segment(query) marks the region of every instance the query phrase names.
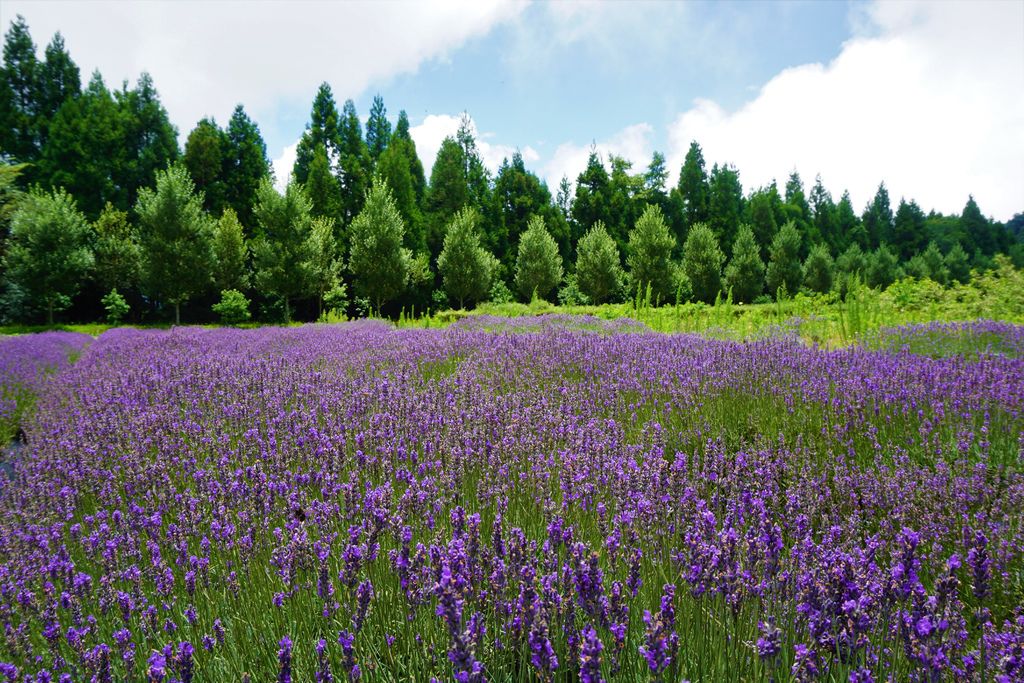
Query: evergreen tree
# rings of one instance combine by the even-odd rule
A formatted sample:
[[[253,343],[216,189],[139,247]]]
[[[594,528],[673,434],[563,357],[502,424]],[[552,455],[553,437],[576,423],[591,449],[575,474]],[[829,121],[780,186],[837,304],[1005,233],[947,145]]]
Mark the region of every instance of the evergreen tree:
[[[342,199],[340,186],[336,177],[332,174],[326,148],[322,143],[313,151],[313,157],[306,170],[306,179],[305,184],[306,194],[311,203],[311,215],[315,217],[331,218],[332,229],[335,229],[334,221],[341,213]]]
[[[392,144],[396,141],[401,140],[405,142],[404,151],[409,163],[409,168],[417,205],[422,209],[427,189],[427,185],[423,167],[417,153],[415,143],[411,136],[409,121],[405,110],[400,112],[393,136]]]
[[[685,226],[689,227],[699,222],[706,222],[709,218],[710,189],[702,151],[698,143],[694,140],[690,145],[681,168],[677,189],[682,200],[682,208]]]
[[[218,216],[226,206],[228,189],[225,184],[225,169],[227,165],[228,141],[226,133],[219,127],[213,119],[203,118],[190,133],[186,141],[183,162],[191,177],[197,191],[202,192],[205,198],[204,209]]]
[[[381,155],[377,163],[377,172],[392,190],[396,205],[407,227],[405,241],[408,248],[414,252],[427,252],[427,238],[413,171],[413,160],[419,164],[414,145],[411,141],[396,135]]]
[[[379,94],[374,97],[367,126],[366,141],[370,157],[375,166],[389,144],[392,135],[391,125],[386,116],[386,109],[382,98]]]
[[[456,140],[463,151],[464,174],[466,181],[471,205],[485,215],[486,208],[490,205],[490,176],[479,154],[473,132],[473,124],[467,113],[463,113],[456,136]]]
[[[813,223],[815,227],[815,231],[831,250],[837,251],[843,246],[838,224],[836,207],[829,192],[824,188],[820,174],[815,177],[815,184],[812,189],[809,197]]]
[[[37,158],[45,146],[48,136],[49,125],[62,105],[68,100],[79,96],[81,92],[80,70],[71,58],[65,47],[62,35],[57,32],[46,49],[44,62],[39,65],[39,96],[36,124]]]
[[[441,277],[443,288],[450,301],[457,301],[460,309],[464,308],[467,302],[472,304],[484,300],[490,291],[493,278],[498,265],[497,259],[480,245],[480,236],[477,226],[479,218],[475,210],[467,207],[455,215],[447,229],[442,250],[438,258],[438,271]]]
[[[133,290],[138,286],[142,265],[142,255],[137,233],[129,221],[127,212],[120,211],[108,203],[93,226],[95,233],[94,237],[95,273],[96,279],[103,291],[119,290],[122,294]]]
[[[66,307],[93,266],[93,254],[89,247],[90,229],[85,217],[76,209],[73,199],[61,189],[51,194],[34,189],[24,197],[12,218],[10,242],[3,262],[4,270],[9,280],[26,292],[33,302],[47,312],[47,323],[53,325],[53,313]]]
[[[571,216],[574,227],[573,236],[578,235],[599,221],[606,224],[610,219],[610,178],[596,150],[592,149],[585,169],[577,178],[575,194],[571,204]],[[611,228],[607,228],[614,240],[614,235]]]
[[[710,179],[709,208],[709,217],[708,224],[720,244],[730,248],[734,241],[743,215],[743,194],[738,172],[735,167],[727,166],[720,167],[716,164],[713,168]]]
[[[674,276],[671,254],[675,246],[675,239],[670,233],[660,209],[655,206],[648,206],[629,235],[626,262],[629,270],[632,287],[645,290],[650,286],[652,299],[663,303],[669,301],[673,294]]]
[[[855,280],[862,282],[866,278],[869,256],[865,254],[857,242],[853,242],[847,248],[836,260],[835,265],[837,288],[841,296],[845,296],[851,283]]]
[[[212,222],[202,208],[203,198],[195,193],[192,181],[183,165],[177,164],[156,173],[156,189],[142,188],[135,205],[135,212],[138,217],[142,262],[142,283],[144,293],[152,299],[173,305],[175,313],[175,324],[180,324],[180,305],[194,296],[207,290],[211,281],[212,249]]]
[[[621,266],[620,253],[615,242],[608,233],[603,223],[598,220],[580,240],[577,246],[576,276],[579,289],[595,304],[602,304],[616,296],[622,286],[624,279],[624,273]]]
[[[409,264],[412,257],[409,251],[403,247],[405,226],[386,181],[377,176],[370,191],[367,195],[363,209],[354,220],[350,229],[350,246],[349,269],[352,274],[356,293],[371,300],[378,312],[384,304],[401,294],[407,283]]]
[[[926,250],[910,258],[905,266],[907,274],[918,279],[928,279],[942,285],[948,284],[949,274],[942,254],[937,245],[932,241]]]
[[[773,240],[769,250],[769,261],[766,273],[766,283],[771,294],[776,297],[780,288],[784,288],[789,295],[797,292],[803,277],[802,267],[800,257],[802,238],[796,226],[792,221],[788,221],[779,230]]]
[[[328,163],[328,171],[332,170],[333,164],[339,155],[339,116],[330,86],[325,82],[319,86],[313,102],[309,121],[296,149],[296,157],[292,172],[297,182],[306,185],[311,167],[317,154],[323,150]]]
[[[954,281],[962,284],[966,284],[970,278],[970,268],[968,256],[961,245],[957,243],[948,251],[945,257],[945,266],[948,272],[950,281]]]
[[[115,97],[120,109],[121,133],[119,140],[121,156],[115,183],[124,190],[124,200],[129,206],[134,203],[139,190],[153,185],[156,172],[164,169],[178,158],[177,130],[170,122],[168,114],[161,103],[150,75],[144,71],[131,91],[125,86]]]
[[[312,219],[306,247],[306,265],[311,290],[316,294],[318,307],[318,318],[323,315],[325,295],[339,287],[341,269],[343,264],[339,257],[335,233],[334,218],[320,216]]]
[[[284,305],[286,322],[291,320],[291,303],[309,293],[309,237],[311,229],[311,202],[303,186],[293,179],[287,186],[283,195],[277,192],[269,179],[264,179],[257,193],[257,201],[254,211],[257,227],[257,235],[252,245],[257,286],[266,294],[280,298]]]
[[[801,178],[797,172],[793,170],[785,186],[785,201],[782,208],[785,216],[785,220],[793,222],[801,237],[801,258],[806,256],[811,245],[820,242],[821,238],[812,220],[811,209],[804,192]]]
[[[698,301],[713,302],[721,290],[722,265],[725,261],[725,256],[719,246],[718,239],[713,230],[705,224],[699,223],[690,227],[683,250],[683,271],[691,284],[693,295]]]
[[[760,249],[756,241],[753,231],[749,225],[741,225],[732,249],[732,255],[726,268],[725,273],[727,287],[732,290],[733,297],[737,302],[750,303],[764,291],[765,266],[760,255]]]
[[[775,201],[779,199],[774,184],[768,188],[759,189],[752,194],[747,204],[748,221],[753,231],[755,239],[759,249],[759,255],[762,261],[767,258],[769,246],[778,230],[773,203],[773,192]]]
[[[242,291],[248,288],[249,281],[248,270],[249,251],[244,236],[243,229],[233,209],[227,207],[214,227],[212,248],[214,257],[213,280],[217,291],[230,290]]]
[[[248,116],[240,104],[234,110],[226,130],[228,142],[227,165],[225,171],[226,202],[234,210],[244,230],[251,229],[255,224],[253,209],[257,201],[257,193],[263,180],[271,177],[271,166],[267,155],[266,146],[258,127]]]
[[[669,174],[667,169],[665,156],[661,152],[655,151],[643,177],[643,193],[642,198],[646,203],[655,204],[662,208],[664,214],[666,212],[668,197],[666,190]]]
[[[827,245],[820,243],[811,248],[803,267],[803,280],[805,288],[818,293],[825,293],[831,290],[833,282],[834,263]]]
[[[494,252],[502,255],[504,265],[510,270],[514,265],[515,253],[511,246],[518,243],[520,235],[525,231],[532,216],[537,215],[543,217],[548,225],[566,226],[565,221],[558,221],[551,208],[551,197],[545,184],[534,174],[526,169],[521,154],[517,152],[503,162],[496,176],[493,191],[494,218],[489,243]],[[553,236],[559,245],[560,253],[564,259],[571,251],[568,244],[569,236],[564,230]]]
[[[520,237],[516,264],[515,285],[521,297],[528,301],[535,295],[540,298],[546,298],[557,286],[561,280],[563,272],[562,261],[556,242],[546,230],[543,218],[535,216],[530,219],[526,230]]]
[[[353,101],[348,99],[344,105],[339,123],[339,167],[338,176],[341,187],[342,209],[340,218],[343,224],[349,224],[361,210],[362,206],[372,182],[372,165],[368,149],[362,135],[361,126]]]
[[[980,210],[971,194],[962,212],[960,220],[961,228],[966,240],[966,248],[970,250],[977,250],[986,256],[991,255],[995,252],[995,242],[993,238],[991,226]]]
[[[51,188],[64,188],[72,195],[78,198],[78,207],[87,217],[96,218],[108,202],[121,211],[131,208],[122,178],[121,159],[123,155],[121,117],[116,103],[97,71],[92,77],[85,91],[79,97],[65,101],[50,125],[48,139],[39,164],[38,172],[43,184]]]
[[[849,192],[845,191],[836,207],[835,216],[837,236],[836,243],[836,250],[845,249],[850,245],[857,244],[862,250],[869,246],[869,239],[866,231],[859,218],[855,214]]]
[[[3,68],[0,80],[3,90],[0,95],[0,152],[18,162],[32,162],[38,158],[39,152],[36,123],[40,108],[41,95],[39,86],[40,66],[37,58],[36,47],[31,37],[28,25],[23,16],[17,14],[5,36],[3,52]]]
[[[867,273],[867,284],[874,288],[885,289],[897,279],[898,273],[898,265],[896,257],[890,249],[883,243],[875,251],[868,262]]]
[[[606,227],[621,250],[626,248],[629,230],[636,222],[642,203],[639,199],[644,193],[643,176],[635,176],[630,173],[632,164],[628,160],[611,154],[609,158],[611,169],[609,177]]]
[[[0,161],[0,263],[2,263],[10,230],[10,220],[24,195],[18,184],[19,177],[26,167],[26,164],[8,164]]]
[[[428,246],[432,255],[439,254],[444,238],[443,229],[461,209],[471,205],[468,186],[464,172],[465,166],[463,149],[453,137],[446,137],[439,148],[431,174],[429,189],[426,199],[426,206],[430,221],[427,233]]]
[[[880,245],[885,238],[892,230],[893,219],[888,192],[883,181],[879,186],[872,201],[866,208],[862,220],[868,241],[868,246],[876,247]]]
[[[922,248],[926,236],[925,215],[915,202],[907,202],[901,198],[892,226],[892,231],[886,238],[886,242],[890,244],[899,260],[908,260]]]

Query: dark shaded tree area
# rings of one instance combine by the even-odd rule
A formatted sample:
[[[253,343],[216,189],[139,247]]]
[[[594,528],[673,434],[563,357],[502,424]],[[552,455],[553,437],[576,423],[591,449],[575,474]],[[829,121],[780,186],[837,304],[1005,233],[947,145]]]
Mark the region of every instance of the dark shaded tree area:
[[[859,214],[845,190],[836,198],[818,175],[809,189],[795,171],[780,185],[744,189],[740,170],[728,163],[708,163],[698,142],[692,142],[677,173],[657,151],[645,167],[635,168],[629,160],[593,149],[576,179],[563,178],[553,192],[516,151],[491,174],[482,158],[471,119],[465,114],[456,133],[442,142],[432,169],[423,168],[405,111],[391,118],[380,94],[374,97],[364,129],[352,98],[339,107],[329,83],[316,91],[290,176],[275,185],[261,131],[239,103],[225,126],[205,117],[185,136],[183,148],[149,74],[111,89],[97,71],[85,82],[58,32],[40,53],[20,15],[5,34],[0,89],[0,314],[6,320],[96,319],[104,314],[100,301],[123,301],[129,320],[213,320],[212,306],[231,302],[232,318],[265,320],[312,319],[328,311],[350,314],[469,304],[518,296],[601,303],[650,293],[653,302],[734,300],[748,302],[801,291],[843,293],[853,276],[881,288],[906,275],[948,284],[966,281],[972,269],[986,269],[1000,252],[1024,268],[1024,213],[1003,225],[986,217],[971,195],[959,215],[928,214],[911,198],[892,199],[884,182]]]

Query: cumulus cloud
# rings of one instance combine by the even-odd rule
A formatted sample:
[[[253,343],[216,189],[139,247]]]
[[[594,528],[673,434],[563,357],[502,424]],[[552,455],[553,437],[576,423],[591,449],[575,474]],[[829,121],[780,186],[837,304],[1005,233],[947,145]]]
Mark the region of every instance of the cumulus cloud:
[[[274,175],[274,185],[277,190],[283,192],[286,188],[292,172],[297,156],[297,148],[299,143],[297,140],[294,144],[286,146],[282,151],[280,155],[272,160],[272,167]]]
[[[150,72],[173,121],[184,134],[201,118],[211,114],[224,123],[240,101],[252,112],[269,116],[295,105],[305,111],[320,81],[329,81],[339,101],[356,96],[370,84],[415,71],[425,60],[444,59],[454,48],[520,13],[522,3],[494,0],[467,2],[407,3],[293,1],[183,3],[166,0],[123,2],[117,0],[36,2],[4,0],[2,18],[5,25],[17,14],[24,14],[38,43],[45,43],[58,29],[64,35],[67,46],[85,76],[98,68],[112,87],[127,79],[133,83],[143,69]]]
[[[542,164],[542,175],[554,192],[563,177],[568,177],[573,186],[577,177],[586,167],[592,146],[599,153],[607,168],[610,155],[622,157],[632,162],[634,173],[644,169],[650,161],[653,151],[651,139],[654,132],[653,127],[647,123],[638,123],[627,127],[606,140],[596,141],[589,145],[580,145],[573,143],[563,143],[557,147],[549,160]]]
[[[699,100],[669,127],[669,168],[678,168],[692,139],[700,142],[706,161],[735,163],[747,188],[785,179],[796,168],[807,183],[819,172],[834,195],[847,187],[858,210],[871,198],[880,181],[885,180],[892,197],[914,198],[925,208],[958,213],[971,191],[984,211],[1003,221],[1024,207],[1024,4],[1016,2],[933,3],[878,3],[869,7],[855,34],[830,64],[809,64],[785,70],[765,84],[756,97],[735,111],[726,111],[712,101]]]
[[[430,114],[419,125],[410,127],[410,134],[415,142],[418,154],[428,176],[436,158],[437,153],[444,139],[450,136],[454,137],[459,129],[462,115]],[[480,156],[485,165],[492,173],[496,173],[502,161],[512,156],[518,148],[526,164],[536,162],[540,155],[530,146],[519,148],[509,145],[493,142],[494,134],[487,132],[481,133],[470,116],[470,129],[474,136]]]

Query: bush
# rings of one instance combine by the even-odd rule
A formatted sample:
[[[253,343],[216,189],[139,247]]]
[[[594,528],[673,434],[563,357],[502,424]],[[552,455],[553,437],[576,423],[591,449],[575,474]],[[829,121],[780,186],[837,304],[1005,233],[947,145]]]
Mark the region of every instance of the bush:
[[[725,256],[720,247],[717,238],[708,226],[702,223],[697,223],[691,227],[684,245],[683,270],[692,285],[693,295],[696,300],[710,303],[714,301],[721,291],[721,272]]]
[[[662,303],[670,301],[675,292],[673,290],[671,254],[676,244],[675,238],[671,235],[660,208],[649,204],[629,235],[627,263],[631,280],[629,290],[633,292],[650,286],[652,290],[652,300]]]
[[[780,228],[773,239],[769,252],[770,261],[767,268],[766,279],[769,292],[775,295],[780,289],[790,294],[797,292],[803,276],[803,271],[799,256],[802,240],[800,233],[793,222],[789,221]]]
[[[810,290],[817,293],[825,293],[831,290],[833,281],[833,260],[827,246],[819,243],[812,248],[804,264],[804,285]]]
[[[597,221],[579,241],[577,247],[576,277],[579,290],[596,304],[601,304],[616,297],[623,284],[624,274],[621,267],[618,248],[601,221]]]
[[[100,300],[107,314],[107,321],[112,325],[118,325],[130,311],[130,306],[121,294],[114,288]]]
[[[576,275],[573,274],[566,277],[563,284],[558,293],[558,299],[560,304],[564,306],[580,306],[589,304],[591,300],[580,289]]]
[[[223,324],[230,325],[237,325],[248,321],[251,317],[249,309],[250,301],[238,290],[230,289],[221,291],[221,300],[212,306],[213,312],[219,316]]]
[[[521,235],[516,264],[515,284],[520,295],[525,301],[535,297],[546,298],[562,279],[562,263],[557,244],[546,229],[543,218],[534,215],[530,220],[526,231]]]

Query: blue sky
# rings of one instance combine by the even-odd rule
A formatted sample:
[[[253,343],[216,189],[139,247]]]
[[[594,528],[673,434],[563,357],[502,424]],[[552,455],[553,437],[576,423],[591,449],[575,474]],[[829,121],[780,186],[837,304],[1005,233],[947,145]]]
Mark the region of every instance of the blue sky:
[[[202,115],[226,121],[235,102],[242,102],[261,127],[280,176],[287,167],[319,82],[330,82],[339,103],[351,97],[365,119],[373,96],[380,92],[392,118],[405,108],[427,167],[442,139],[453,131],[463,110],[473,118],[485,160],[492,168],[518,148],[529,166],[554,185],[562,175],[576,177],[593,142],[604,156],[618,153],[643,168],[655,149],[667,154],[673,179],[691,138],[702,143],[707,161],[734,163],[747,190],[798,170],[809,185],[818,172],[835,196],[849,188],[857,207],[863,206],[883,178],[895,199],[914,196],[927,210],[958,211],[972,191],[985,212],[1005,220],[1024,206],[1024,3],[832,2],[558,2],[330,3],[310,0],[287,3],[35,2],[5,0],[0,9],[5,26],[17,12],[26,16],[40,49],[57,29],[85,74],[98,67],[111,85],[149,70],[183,139]]]

